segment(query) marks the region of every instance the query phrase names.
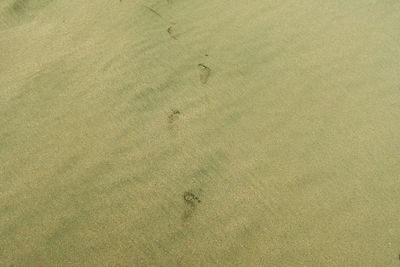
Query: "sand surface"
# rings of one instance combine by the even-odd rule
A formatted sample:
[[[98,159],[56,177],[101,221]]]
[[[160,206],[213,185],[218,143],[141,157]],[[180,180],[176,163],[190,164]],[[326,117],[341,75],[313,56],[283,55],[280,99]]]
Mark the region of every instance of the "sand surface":
[[[400,240],[400,2],[393,0],[278,0],[229,1],[217,0],[0,0],[0,266],[399,266]]]

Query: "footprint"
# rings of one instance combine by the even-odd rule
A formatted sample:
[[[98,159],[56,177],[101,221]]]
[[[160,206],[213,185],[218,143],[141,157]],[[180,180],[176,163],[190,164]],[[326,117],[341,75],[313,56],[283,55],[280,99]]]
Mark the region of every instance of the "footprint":
[[[201,83],[206,84],[208,80],[211,73],[211,69],[205,65],[201,63],[199,64],[198,65],[199,71],[199,75]]]
[[[172,123],[177,120],[179,116],[181,113],[180,111],[176,109],[172,109],[170,115],[169,114],[168,119],[169,123]]]
[[[167,30],[167,31],[171,38],[175,39],[176,41],[177,39],[177,38],[175,34],[175,32],[173,26],[170,26]]]
[[[201,202],[201,201],[197,195],[191,191],[185,191],[183,197],[186,204],[194,207],[196,205]]]
[[[196,209],[198,204],[202,202],[201,201],[198,195],[194,191],[190,190],[191,191],[185,191],[183,195],[183,199],[185,204],[185,209],[183,215],[183,220],[187,220],[192,217]]]

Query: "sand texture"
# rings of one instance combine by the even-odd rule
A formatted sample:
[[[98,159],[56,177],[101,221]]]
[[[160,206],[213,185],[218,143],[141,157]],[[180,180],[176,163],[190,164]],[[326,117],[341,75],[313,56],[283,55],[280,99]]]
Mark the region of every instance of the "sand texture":
[[[400,2],[392,0],[278,0],[229,1],[224,0],[0,0],[0,266],[400,266]]]

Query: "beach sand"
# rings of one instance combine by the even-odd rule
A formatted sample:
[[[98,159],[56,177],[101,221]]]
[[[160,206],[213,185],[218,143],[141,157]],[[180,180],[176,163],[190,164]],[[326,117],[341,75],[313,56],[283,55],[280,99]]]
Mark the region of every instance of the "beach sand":
[[[0,5],[0,266],[400,266],[400,2],[391,0],[337,1],[256,0],[252,1],[134,0],[1,0]]]

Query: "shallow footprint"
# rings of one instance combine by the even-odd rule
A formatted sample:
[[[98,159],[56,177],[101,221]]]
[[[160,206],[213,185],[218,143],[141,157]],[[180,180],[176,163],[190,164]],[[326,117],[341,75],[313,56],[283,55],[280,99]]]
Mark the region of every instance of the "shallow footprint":
[[[201,63],[199,64],[198,65],[199,71],[199,75],[201,83],[206,84],[208,80],[211,73],[211,69],[205,65]]]
[[[170,26],[167,30],[167,31],[171,38],[175,39],[176,41],[177,39],[174,28],[172,27],[174,26]]]

